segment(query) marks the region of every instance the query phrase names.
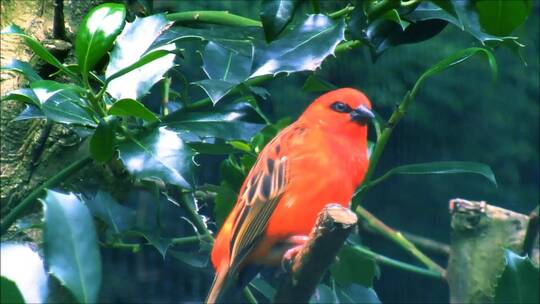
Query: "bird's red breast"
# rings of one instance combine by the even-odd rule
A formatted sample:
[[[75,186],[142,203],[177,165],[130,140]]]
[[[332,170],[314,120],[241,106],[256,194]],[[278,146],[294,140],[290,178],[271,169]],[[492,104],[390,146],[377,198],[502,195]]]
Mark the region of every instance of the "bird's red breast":
[[[261,152],[257,160],[240,189],[237,203],[227,218],[215,240],[211,258],[218,277],[220,272],[238,272],[247,264],[274,265],[280,262],[281,256],[275,256],[273,249],[279,243],[294,235],[308,235],[315,223],[318,214],[327,203],[338,203],[344,206],[348,205],[356,188],[362,181],[368,167],[367,144],[367,119],[374,114],[369,111],[371,104],[364,94],[354,89],[344,88],[324,94],[311,104],[296,122],[280,132]]]

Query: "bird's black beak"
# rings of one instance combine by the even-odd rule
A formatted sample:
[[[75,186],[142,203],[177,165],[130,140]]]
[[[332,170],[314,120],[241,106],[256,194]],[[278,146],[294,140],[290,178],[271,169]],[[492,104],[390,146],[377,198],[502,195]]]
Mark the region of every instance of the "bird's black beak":
[[[375,116],[371,110],[365,106],[363,105],[362,105],[350,112],[351,120],[354,121],[358,122],[362,124],[366,124],[369,120],[375,118]]]

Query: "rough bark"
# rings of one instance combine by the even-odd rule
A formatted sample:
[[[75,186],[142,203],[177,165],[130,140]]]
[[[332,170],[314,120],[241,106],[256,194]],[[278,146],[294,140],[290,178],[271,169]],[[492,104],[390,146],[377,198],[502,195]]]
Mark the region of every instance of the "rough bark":
[[[24,109],[24,105],[15,101],[7,100],[1,102],[0,129],[1,142],[0,147],[0,214],[4,215],[32,190],[53,174],[79,157],[75,152],[80,141],[74,132],[61,125],[48,123],[43,120],[12,121]],[[88,10],[104,0],[81,1],[73,0],[64,2],[64,9],[66,25],[66,34],[68,42],[60,40],[53,40],[54,11],[55,11],[54,0],[13,1],[2,1],[0,6],[2,18],[1,25],[3,27],[11,23],[18,25],[29,34],[50,47],[54,51],[71,46],[78,26]],[[1,35],[1,46],[0,61],[2,65],[13,58],[32,63],[40,73],[42,77],[47,78],[52,71],[45,65],[37,59],[21,40],[11,35]],[[27,81],[21,76],[14,73],[2,71],[0,75],[0,96],[4,95],[10,91],[26,85]],[[67,61],[73,60],[73,55],[68,55]]]
[[[452,215],[451,229],[452,227],[450,256],[447,275],[450,291],[450,303],[488,303],[492,301],[495,294],[495,289],[497,282],[505,267],[504,256],[504,248],[510,249],[518,253],[522,252],[529,220],[528,216],[487,204],[485,201],[477,202],[460,199],[450,200],[450,211]]]
[[[274,302],[279,303],[307,303],[326,270],[334,260],[344,242],[357,223],[357,217],[352,211],[337,204],[329,204],[322,210],[310,235],[309,239],[292,261],[284,261],[291,264],[291,271],[283,275],[280,285],[274,297]]]

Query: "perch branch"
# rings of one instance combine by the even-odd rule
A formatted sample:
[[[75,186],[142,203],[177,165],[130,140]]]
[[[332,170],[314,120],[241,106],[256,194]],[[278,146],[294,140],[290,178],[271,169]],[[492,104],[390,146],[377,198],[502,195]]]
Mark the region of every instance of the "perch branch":
[[[281,303],[303,302],[307,303],[326,270],[334,260],[342,245],[357,222],[357,217],[352,211],[337,204],[328,204],[320,213],[316,223],[309,237],[309,239],[292,261],[283,261],[291,264],[291,272],[286,274],[274,297],[274,302]]]

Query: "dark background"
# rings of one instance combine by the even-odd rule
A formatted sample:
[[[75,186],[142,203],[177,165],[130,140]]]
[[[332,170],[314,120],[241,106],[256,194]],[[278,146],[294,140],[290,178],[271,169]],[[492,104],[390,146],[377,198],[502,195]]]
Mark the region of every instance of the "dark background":
[[[396,129],[383,155],[376,176],[400,164],[447,160],[484,162],[492,167],[498,182],[498,187],[494,187],[485,179],[477,175],[411,176],[394,176],[370,191],[365,200],[365,207],[391,227],[444,242],[449,243],[450,222],[448,207],[449,199],[458,197],[473,200],[484,200],[492,204],[523,213],[529,213],[539,202],[539,95],[539,40],[539,7],[537,2],[528,19],[515,33],[526,46],[523,53],[528,65],[523,65],[518,57],[506,49],[497,50],[496,56],[499,67],[499,78],[493,83],[486,63],[477,57],[426,80],[406,116]],[[463,48],[479,45],[469,35],[452,26],[447,26],[438,36],[425,42],[391,48],[374,63],[367,47],[362,47],[327,60],[316,74],[339,87],[354,87],[363,90],[371,99],[375,110],[386,118],[423,71],[445,57]],[[103,250],[104,280],[101,299],[105,301],[140,302],[202,301],[209,287],[213,273],[210,267],[196,269],[168,255],[165,260],[154,248],[149,247],[137,254],[115,250]],[[444,283],[383,266],[374,287],[382,302],[448,302],[448,292]],[[271,94],[264,107],[272,121],[288,116],[295,118],[318,95],[306,93],[300,90],[308,74],[279,78],[264,85]],[[258,18],[259,1],[154,1],[154,11],[209,10],[227,10],[240,15]],[[375,251],[400,260],[417,263],[402,250],[380,237],[366,237],[367,245]],[[193,79],[203,79],[200,56],[187,47],[185,58],[179,62],[181,69]],[[219,157],[203,164],[200,183],[219,180]],[[180,219],[182,215],[178,209],[164,207],[161,211],[179,230],[190,229]],[[345,3],[321,1],[321,11],[331,11],[343,7]],[[138,208],[156,208],[148,199],[133,193]],[[206,96],[197,88],[191,85],[190,90],[194,100]],[[440,257],[434,256],[442,265],[446,262]],[[203,206],[203,213],[212,210]]]

